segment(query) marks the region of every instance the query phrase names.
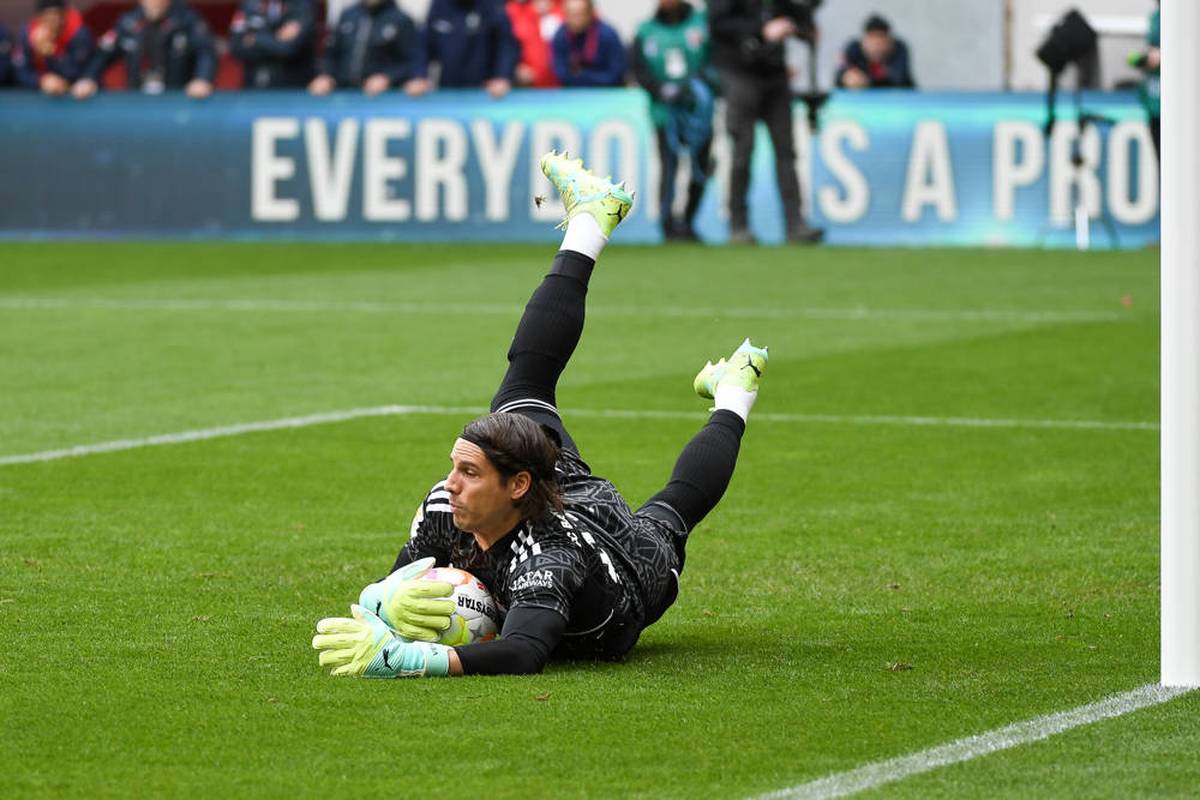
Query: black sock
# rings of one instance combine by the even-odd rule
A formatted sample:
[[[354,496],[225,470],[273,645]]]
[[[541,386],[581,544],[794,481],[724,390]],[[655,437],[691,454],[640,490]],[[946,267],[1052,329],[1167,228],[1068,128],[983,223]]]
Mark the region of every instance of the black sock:
[[[595,265],[595,260],[581,253],[570,250],[560,250],[556,255],[549,275],[562,275],[579,281],[586,288]]]
[[[557,253],[551,270],[531,296],[516,330],[508,354],[509,367],[492,404],[493,410],[515,399],[537,399],[554,405],[556,384],[577,345],[583,330],[587,287],[595,263],[593,259],[574,251],[562,250]]]
[[[723,495],[733,474],[746,423],[733,411],[717,410],[711,416],[707,424],[692,438],[678,457],[670,480],[665,488],[648,501],[647,505],[657,502],[666,504],[678,513],[690,531],[715,507]]]

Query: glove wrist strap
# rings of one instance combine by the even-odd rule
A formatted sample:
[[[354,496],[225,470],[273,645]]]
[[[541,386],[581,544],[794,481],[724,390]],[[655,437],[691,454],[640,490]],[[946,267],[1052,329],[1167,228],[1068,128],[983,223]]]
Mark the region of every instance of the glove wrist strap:
[[[437,644],[421,643],[422,650],[426,650],[424,674],[428,677],[439,677],[448,676],[450,668],[449,659],[450,648],[446,646]]]

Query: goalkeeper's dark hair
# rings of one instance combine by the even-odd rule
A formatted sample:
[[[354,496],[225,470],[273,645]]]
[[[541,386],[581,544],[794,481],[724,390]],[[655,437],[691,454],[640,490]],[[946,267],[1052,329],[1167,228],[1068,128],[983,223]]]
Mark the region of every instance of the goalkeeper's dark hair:
[[[489,461],[506,480],[523,471],[530,473],[531,486],[518,503],[523,518],[538,519],[562,509],[561,493],[556,479],[555,466],[560,453],[560,446],[553,431],[521,414],[511,413],[494,413],[477,418],[464,427],[461,438],[480,447]]]

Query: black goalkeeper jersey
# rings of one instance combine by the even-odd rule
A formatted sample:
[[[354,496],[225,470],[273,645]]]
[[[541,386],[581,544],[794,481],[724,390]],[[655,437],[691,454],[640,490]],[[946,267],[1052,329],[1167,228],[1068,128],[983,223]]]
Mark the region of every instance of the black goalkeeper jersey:
[[[612,483],[592,475],[589,468],[575,452],[565,449],[555,467],[565,510],[540,521],[526,520],[487,550],[481,550],[473,535],[455,527],[444,482],[434,485],[416,513],[409,538],[393,569],[431,555],[439,566],[451,565],[470,572],[488,587],[502,616],[517,608],[548,609],[561,615],[567,622],[565,631],[552,650],[555,658],[619,659],[633,647],[643,627],[658,618],[677,594],[678,560],[667,524],[631,510]]]

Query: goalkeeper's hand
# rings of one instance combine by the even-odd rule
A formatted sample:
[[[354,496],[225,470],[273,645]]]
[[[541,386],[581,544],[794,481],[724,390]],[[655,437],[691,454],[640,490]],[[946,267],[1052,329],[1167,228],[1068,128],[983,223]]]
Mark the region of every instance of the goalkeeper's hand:
[[[352,618],[325,618],[317,623],[317,634],[312,641],[314,649],[319,650],[319,665],[333,667],[331,674],[335,676],[358,676],[372,678],[385,678],[427,676],[444,676],[449,674],[449,647],[423,642],[407,642],[395,635],[379,617],[356,603],[351,606]]]
[[[369,585],[360,592],[359,604],[374,613],[396,632],[407,640],[437,642],[450,627],[456,606],[449,598],[453,592],[453,586],[449,582],[420,580],[434,566],[435,558],[427,557],[404,566],[381,581]]]

